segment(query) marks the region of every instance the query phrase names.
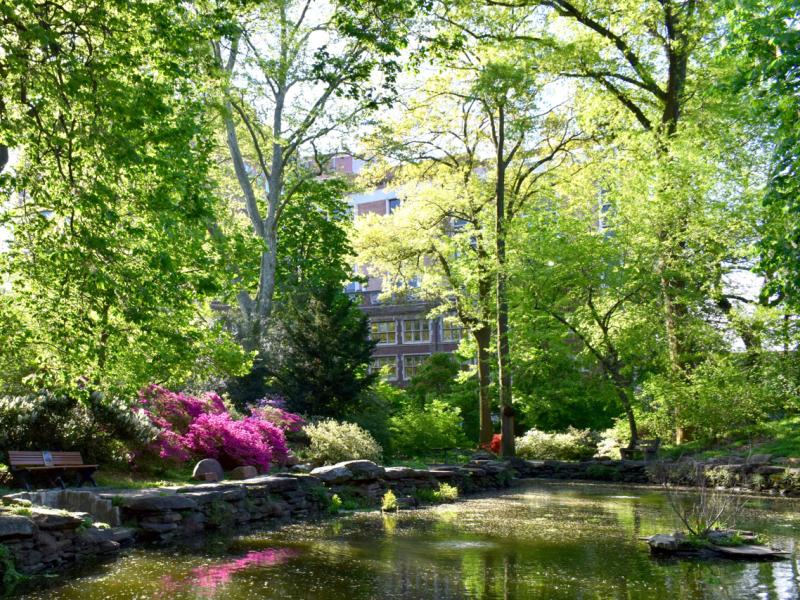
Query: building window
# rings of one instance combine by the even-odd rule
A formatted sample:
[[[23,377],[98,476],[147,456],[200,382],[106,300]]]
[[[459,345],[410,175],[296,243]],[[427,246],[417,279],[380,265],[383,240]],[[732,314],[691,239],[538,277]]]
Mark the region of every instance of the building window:
[[[427,360],[430,355],[428,354],[415,354],[411,355],[403,355],[403,375],[405,380],[410,380],[416,375],[421,365]]]
[[[372,358],[370,369],[371,371],[380,373],[382,378],[387,381],[397,381],[397,356],[377,356]]]
[[[389,199],[388,204],[388,208],[389,214],[393,213],[400,205],[401,201],[400,200],[395,198],[396,199]]]
[[[430,341],[430,325],[428,320],[424,319],[411,319],[403,321],[403,339],[404,343],[421,343]]]
[[[393,344],[397,343],[396,324],[393,320],[391,321],[374,321],[370,323],[371,331],[371,339],[376,341],[379,344]]]
[[[460,342],[463,336],[463,328],[457,322],[444,319],[442,327],[442,342]]]

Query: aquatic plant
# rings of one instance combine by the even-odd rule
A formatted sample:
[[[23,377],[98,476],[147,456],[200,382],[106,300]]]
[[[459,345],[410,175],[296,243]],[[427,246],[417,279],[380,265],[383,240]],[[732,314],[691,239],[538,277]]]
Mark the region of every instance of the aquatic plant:
[[[381,510],[386,512],[393,511],[397,511],[399,508],[396,495],[394,494],[392,490],[388,490],[384,495],[382,501]]]

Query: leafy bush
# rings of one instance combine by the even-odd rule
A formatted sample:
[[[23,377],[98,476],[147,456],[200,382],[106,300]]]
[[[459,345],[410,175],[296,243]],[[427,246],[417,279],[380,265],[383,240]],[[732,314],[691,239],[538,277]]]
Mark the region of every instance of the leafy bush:
[[[408,456],[423,454],[437,448],[449,448],[458,447],[467,443],[462,431],[462,421],[459,409],[451,406],[439,400],[435,400],[423,409],[408,407],[390,419],[390,429],[393,435],[392,439],[393,449],[397,454]]]
[[[382,457],[382,448],[368,432],[354,423],[338,422],[332,419],[328,419],[313,424],[307,425],[304,429],[310,440],[310,444],[307,453],[308,460],[316,465],[331,464],[349,460],[364,459],[379,462]]]
[[[286,410],[286,399],[279,395],[268,395],[256,401],[255,405],[250,407],[250,412],[252,416],[256,416],[277,426],[285,433],[295,433],[301,431],[307,422],[302,417]]]
[[[439,502],[444,503],[454,502],[458,499],[459,493],[458,488],[452,485],[442,482],[434,493],[436,498]]]
[[[457,500],[459,493],[458,488],[446,483],[440,483],[437,489],[421,488],[416,491],[415,496],[420,502],[427,503],[450,503]]]
[[[131,411],[128,405],[115,398],[106,399],[100,393],[81,398],[75,396],[57,395],[46,391],[34,395],[10,397],[0,397],[0,450],[77,450],[82,452],[85,460],[123,460],[128,450],[144,447],[154,438],[157,432],[146,418]]]
[[[174,392],[153,384],[140,393],[140,410],[158,430],[158,435],[150,449],[161,458],[181,462],[194,458],[217,458],[226,469],[241,465],[252,465],[268,471],[270,463],[283,463],[288,455],[288,449],[283,429],[263,416],[259,409],[254,409],[250,416],[239,419],[233,417],[220,396],[214,393],[208,393],[198,397],[183,393]],[[287,414],[294,423],[296,415]]]
[[[526,434],[516,440],[516,447],[518,455],[523,458],[534,459],[578,460],[590,457],[594,454],[597,448],[597,441],[590,430],[578,430],[570,427],[565,433],[549,433],[533,429],[529,430]]]
[[[333,494],[330,499],[330,501],[327,509],[329,514],[338,514],[342,507],[343,503],[342,499],[340,498],[338,494]]]
[[[397,511],[399,507],[398,506],[397,498],[392,490],[388,490],[384,495],[382,500],[381,511]]]

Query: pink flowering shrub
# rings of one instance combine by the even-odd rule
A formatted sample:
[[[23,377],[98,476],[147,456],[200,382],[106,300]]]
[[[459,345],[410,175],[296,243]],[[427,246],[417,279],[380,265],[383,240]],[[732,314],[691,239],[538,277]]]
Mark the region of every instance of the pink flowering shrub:
[[[269,395],[257,401],[255,405],[249,407],[252,416],[256,416],[273,424],[280,428],[285,433],[293,433],[301,431],[307,422],[299,415],[286,411],[286,400],[278,395]]]
[[[183,462],[195,458],[216,458],[226,469],[241,465],[252,465],[266,471],[272,463],[284,463],[289,453],[284,433],[281,427],[255,412],[242,419],[234,419],[228,411],[221,397],[213,392],[197,397],[188,394],[173,392],[162,387],[153,384],[140,392],[140,410],[160,432],[151,448],[159,457]]]

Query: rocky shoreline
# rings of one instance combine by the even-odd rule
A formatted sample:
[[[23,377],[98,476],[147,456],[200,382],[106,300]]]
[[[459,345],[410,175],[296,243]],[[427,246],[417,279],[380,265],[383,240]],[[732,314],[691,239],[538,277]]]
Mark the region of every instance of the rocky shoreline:
[[[443,482],[457,487],[463,495],[508,487],[515,474],[508,463],[494,460],[475,460],[463,465],[440,465],[425,469],[398,467],[385,468],[368,461],[350,461],[316,469],[310,474],[279,473],[244,480],[147,490],[129,490],[65,491],[93,495],[113,523],[96,522],[89,513],[34,505],[29,498],[37,493],[23,493],[6,496],[0,509],[0,548],[5,548],[6,560],[0,559],[0,582],[9,568],[23,575],[36,575],[62,571],[92,560],[113,558],[124,547],[142,543],[166,543],[188,539],[208,532],[232,530],[247,527],[268,527],[318,518],[329,514],[333,495],[354,499],[362,507],[378,507],[386,491],[391,490],[398,496],[412,499],[423,490],[433,491]],[[55,502],[60,498],[52,492],[48,500]]]
[[[272,527],[331,515],[333,495],[364,508],[378,508],[385,493],[391,489],[402,507],[413,507],[444,482],[459,489],[460,496],[507,488],[513,479],[544,479],[558,481],[593,481],[652,486],[666,467],[674,482],[681,485],[683,474],[701,468],[714,486],[758,494],[800,496],[800,469],[787,465],[772,465],[761,456],[754,460],[724,464],[687,462],[657,463],[631,460],[543,461],[476,459],[462,465],[433,465],[427,469],[381,466],[366,460],[350,461],[315,469],[309,473],[280,473],[241,480],[144,490],[52,490],[5,495],[0,506],[0,583],[9,568],[25,576],[59,572],[100,558],[111,559],[124,547],[142,543],[171,543],[207,533],[253,527]]]

